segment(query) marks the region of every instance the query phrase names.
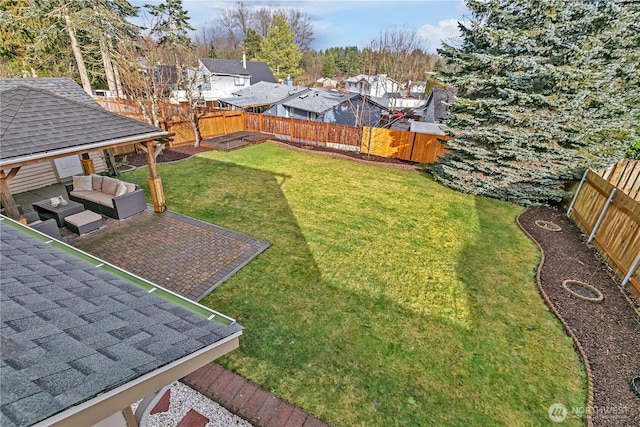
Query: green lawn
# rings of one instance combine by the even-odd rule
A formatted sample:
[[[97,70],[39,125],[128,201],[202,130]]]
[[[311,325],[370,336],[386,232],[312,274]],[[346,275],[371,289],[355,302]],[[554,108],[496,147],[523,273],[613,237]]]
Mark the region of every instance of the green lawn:
[[[510,204],[449,191],[424,174],[298,152],[267,143],[228,153],[210,152],[179,163],[158,165],[169,208],[273,243],[271,247],[203,300],[204,304],[237,319],[246,328],[239,349],[222,359],[221,364],[334,426],[424,426],[554,425],[547,417],[547,407],[558,401],[570,407],[583,407],[587,395],[584,369],[560,325],[548,311],[537,292],[534,274],[539,257],[537,248],[521,231],[514,220],[523,209]],[[146,167],[125,175],[148,191]],[[575,418],[567,425],[582,425]]]

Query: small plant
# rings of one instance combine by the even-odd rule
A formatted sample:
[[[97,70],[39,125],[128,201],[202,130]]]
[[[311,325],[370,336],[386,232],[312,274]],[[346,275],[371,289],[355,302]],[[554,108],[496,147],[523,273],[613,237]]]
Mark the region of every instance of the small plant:
[[[638,140],[638,141],[628,147],[625,153],[626,157],[630,159],[639,160],[640,160],[640,140]]]

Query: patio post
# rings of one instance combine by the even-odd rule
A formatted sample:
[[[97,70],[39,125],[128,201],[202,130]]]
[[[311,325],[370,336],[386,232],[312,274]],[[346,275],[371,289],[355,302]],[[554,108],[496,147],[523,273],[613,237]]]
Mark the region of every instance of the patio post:
[[[157,173],[154,145],[154,141],[145,141],[141,147],[145,151],[149,172],[148,180],[152,197],[155,212],[160,213],[167,211],[166,204],[161,179]]]
[[[26,225],[26,220],[20,213],[13,197],[10,191],[9,185],[14,176],[16,175],[20,168],[18,167],[10,170],[9,174],[5,174],[4,170],[0,170],[0,200],[7,216],[25,225]]]
[[[81,163],[83,170],[84,174],[87,175],[95,174],[96,172],[95,166],[92,159],[90,157],[88,153],[83,153],[81,156]]]

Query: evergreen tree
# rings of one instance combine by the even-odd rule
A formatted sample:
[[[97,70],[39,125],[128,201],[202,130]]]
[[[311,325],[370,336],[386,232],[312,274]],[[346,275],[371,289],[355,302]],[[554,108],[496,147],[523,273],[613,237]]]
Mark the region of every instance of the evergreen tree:
[[[272,24],[269,31],[269,35],[262,40],[261,51],[259,55],[259,59],[267,63],[277,79],[285,79],[288,75],[295,79],[303,73],[300,64],[303,55],[300,49],[295,43],[295,36],[291,30],[283,12],[278,12],[274,15]]]
[[[262,36],[258,32],[258,31],[252,28],[249,28],[245,37],[243,41],[243,46],[247,57],[254,60],[260,55],[262,39]]]
[[[335,74],[335,71],[336,65],[331,55],[326,55],[325,58],[323,65],[322,72],[322,76],[324,77],[333,78]]]
[[[210,58],[214,59],[218,58],[218,54],[215,45],[213,41],[212,40],[209,44],[208,49],[208,58]]]
[[[437,180],[460,191],[526,204],[557,202],[565,196],[564,185],[567,180],[577,178],[586,167],[598,167],[613,162],[633,139],[635,131],[622,89],[620,76],[610,71],[617,66],[611,60],[613,53],[625,43],[620,38],[623,32],[618,30],[623,14],[614,0],[512,0],[468,0],[467,5],[473,16],[469,24],[459,24],[464,40],[459,48],[446,43],[440,52],[454,71],[442,74],[443,80],[457,89],[457,99],[449,106],[446,128],[452,138],[446,143],[453,148],[431,169]]]
[[[157,5],[149,4],[145,5],[151,15],[156,18],[156,21],[151,29],[151,34],[157,36],[159,44],[172,47],[189,47],[192,42],[187,32],[195,30],[189,23],[190,18],[187,12],[183,7],[182,0],[164,0],[166,1]]]

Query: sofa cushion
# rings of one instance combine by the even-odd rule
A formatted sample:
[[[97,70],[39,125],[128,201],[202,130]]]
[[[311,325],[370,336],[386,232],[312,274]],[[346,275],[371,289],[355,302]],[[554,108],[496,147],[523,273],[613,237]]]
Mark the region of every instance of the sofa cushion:
[[[101,191],[102,189],[102,183],[103,177],[99,175],[93,174],[91,175],[92,181],[92,189],[95,191]]]
[[[121,196],[127,194],[127,189],[126,185],[122,182],[121,181],[118,185],[115,195],[116,197]]]
[[[103,192],[99,192],[95,191],[96,192],[86,192],[83,196],[84,199],[107,207],[113,208],[113,204],[112,199],[115,196],[107,194]]]
[[[73,191],[93,191],[92,184],[92,180],[91,176],[83,175],[81,176],[72,176],[73,182]]]
[[[102,182],[102,192],[109,194],[112,196],[115,195],[116,191],[117,191],[117,187],[120,182],[119,180],[104,176]]]
[[[127,193],[130,193],[135,191],[136,189],[136,185],[131,183],[124,182],[124,186],[125,185],[127,189]]]

